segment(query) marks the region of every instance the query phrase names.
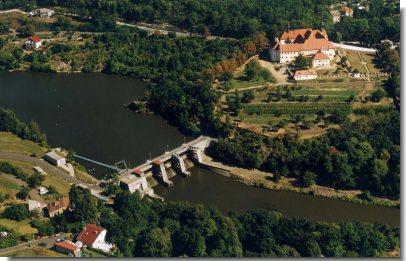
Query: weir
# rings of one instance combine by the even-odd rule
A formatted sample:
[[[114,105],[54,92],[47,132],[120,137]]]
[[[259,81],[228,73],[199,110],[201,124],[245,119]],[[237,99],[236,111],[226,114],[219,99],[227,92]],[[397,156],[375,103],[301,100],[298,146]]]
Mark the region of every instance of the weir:
[[[179,147],[165,153],[134,168],[128,170],[126,165],[124,169],[112,165],[103,163],[86,157],[75,154],[74,157],[117,171],[120,174],[119,183],[121,187],[130,191],[131,192],[138,191],[142,196],[146,194],[150,195],[154,195],[153,190],[149,188],[146,182],[146,177],[152,173],[152,176],[165,185],[171,187],[173,186],[173,182],[169,180],[166,168],[172,167],[177,173],[188,178],[191,174],[186,168],[184,160],[185,157],[189,157],[195,164],[199,164],[203,162],[202,157],[202,151],[209,146],[210,142],[216,139],[205,136],[200,136],[200,137],[190,142],[183,144]]]
[[[186,170],[186,167],[183,158],[177,154],[172,154],[172,159],[171,157],[172,163],[172,168],[179,174],[186,177],[192,176],[190,172]]]

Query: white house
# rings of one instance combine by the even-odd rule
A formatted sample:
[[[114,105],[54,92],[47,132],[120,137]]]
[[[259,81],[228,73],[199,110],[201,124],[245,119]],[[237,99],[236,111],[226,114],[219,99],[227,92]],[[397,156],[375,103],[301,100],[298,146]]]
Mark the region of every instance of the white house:
[[[151,196],[153,193],[153,189],[151,189],[148,185],[145,174],[142,171],[138,169],[133,169],[131,173],[129,173],[125,174],[120,177],[120,187],[129,191],[132,193],[136,191],[138,191],[142,197],[146,194]]]
[[[324,53],[320,52],[315,54],[312,60],[312,66],[313,68],[322,67],[329,67],[330,65],[330,58]]]
[[[42,168],[38,166],[34,166],[33,169],[38,173],[43,174],[41,175],[46,175],[46,173]]]
[[[39,49],[42,45],[42,41],[40,37],[36,36],[31,36],[33,37],[29,37],[27,41],[26,40],[25,45],[26,49]]]
[[[100,227],[95,224],[87,224],[78,235],[76,239],[81,242],[85,245],[92,248],[101,250],[107,252],[109,252],[113,246],[113,245],[106,242],[105,239],[107,232],[108,231],[104,228]]]
[[[56,11],[49,9],[45,8],[41,8],[36,10],[36,14],[40,16],[42,18],[49,18],[56,13],[54,12]]]
[[[308,70],[297,70],[294,75],[294,79],[297,81],[306,80],[310,80],[315,79],[317,78],[317,74],[315,70],[310,69]]]
[[[54,165],[59,167],[66,164],[66,159],[58,154],[53,150],[44,155],[44,159],[50,163]]]
[[[38,209],[42,209],[42,205],[39,201],[33,200],[28,200],[28,207],[29,211],[32,211]]]
[[[44,195],[48,193],[48,189],[44,187],[38,187],[38,190],[40,195]]]
[[[269,53],[271,61],[275,61],[281,63],[293,62],[299,55],[308,56],[312,56],[319,52],[326,54],[330,59],[330,60],[334,58],[335,54],[335,47],[333,43],[329,40],[327,34],[325,30],[311,29],[297,29],[284,32],[280,38],[275,39],[275,44],[270,46]]]

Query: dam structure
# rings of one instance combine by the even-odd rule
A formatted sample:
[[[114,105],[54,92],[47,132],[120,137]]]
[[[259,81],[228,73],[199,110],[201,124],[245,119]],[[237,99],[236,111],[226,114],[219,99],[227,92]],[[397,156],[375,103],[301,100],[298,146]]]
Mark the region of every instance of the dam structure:
[[[185,159],[189,159],[196,164],[202,164],[202,153],[215,139],[205,136],[200,136],[200,137],[187,143],[183,144],[179,147],[165,153],[131,169],[117,169],[120,175],[119,180],[119,184],[121,188],[128,190],[132,193],[138,191],[141,196],[148,195],[154,197],[155,195],[152,188],[149,187],[146,178],[153,177],[161,183],[169,187],[175,186],[169,179],[167,170],[171,168],[179,175],[186,177],[193,175],[186,169]]]

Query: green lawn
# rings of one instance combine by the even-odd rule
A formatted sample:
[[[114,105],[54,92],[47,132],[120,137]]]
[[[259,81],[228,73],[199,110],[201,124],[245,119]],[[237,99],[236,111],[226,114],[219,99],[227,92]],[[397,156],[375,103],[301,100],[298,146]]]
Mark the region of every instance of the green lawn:
[[[350,62],[353,69],[358,69],[360,73],[367,73],[366,69],[365,68],[361,62],[361,61],[357,53],[353,52],[348,52],[347,55],[349,62]]]
[[[274,125],[280,122],[281,120],[285,120],[289,121],[291,119],[290,115],[286,114],[283,114],[278,117],[277,117],[273,114],[263,114],[259,115],[253,114],[255,115],[242,114],[242,121],[245,123],[249,124],[264,125],[268,125],[270,121],[272,125]],[[304,117],[305,120],[314,120],[315,118],[313,115],[305,114]],[[238,117],[236,117],[236,119],[241,119]]]
[[[18,222],[17,221],[8,219],[0,218],[0,226],[2,226],[13,231],[18,233],[22,235],[30,234],[34,234],[37,233],[37,229],[32,227],[31,226],[29,223],[30,220],[29,219]]]
[[[372,54],[368,54],[362,53],[364,54],[361,54],[364,60],[367,64],[367,66],[370,72],[373,73],[379,73],[380,71],[380,69],[376,67],[375,62],[374,64],[373,60],[375,56]]]
[[[62,195],[67,195],[71,186],[68,182],[57,177],[51,173],[47,173],[43,182],[42,185],[47,186],[52,186],[56,188],[57,192],[61,194]],[[11,160],[5,160],[16,166],[20,167],[27,175],[31,175],[35,172],[34,171],[33,169],[34,165],[27,163],[19,161]],[[1,157],[0,160],[2,160]]]
[[[19,138],[15,135],[7,132],[0,132],[0,151],[4,151],[13,152],[19,153],[27,155],[30,155],[34,153],[40,157],[47,151],[46,149],[41,147],[37,144],[33,142],[25,140],[23,140]]]

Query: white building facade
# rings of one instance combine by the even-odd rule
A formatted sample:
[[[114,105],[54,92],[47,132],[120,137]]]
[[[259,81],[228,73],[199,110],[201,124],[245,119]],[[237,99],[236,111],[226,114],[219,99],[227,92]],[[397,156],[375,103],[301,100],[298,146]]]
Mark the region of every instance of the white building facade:
[[[296,30],[293,30],[283,33],[279,39],[275,39],[276,43],[269,48],[269,53],[271,60],[276,62],[283,63],[293,62],[299,55],[308,56],[312,56],[317,53],[321,52],[327,55],[330,60],[334,58],[335,54],[335,47],[333,43],[328,40],[327,34],[325,30],[300,29]]]

